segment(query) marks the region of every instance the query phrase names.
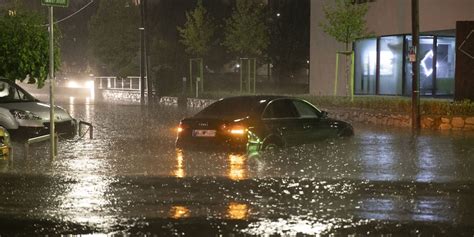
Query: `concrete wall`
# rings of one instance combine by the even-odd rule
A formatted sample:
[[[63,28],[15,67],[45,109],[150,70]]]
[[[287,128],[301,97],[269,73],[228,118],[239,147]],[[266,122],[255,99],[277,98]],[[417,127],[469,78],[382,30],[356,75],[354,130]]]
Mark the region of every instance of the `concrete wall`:
[[[335,67],[335,52],[344,50],[344,46],[334,40],[323,32],[319,23],[325,20],[322,10],[323,4],[332,0],[311,0],[311,31],[310,54],[310,93],[316,95],[332,95],[334,89]],[[425,32],[451,30],[456,29],[456,21],[474,21],[474,0],[420,0],[420,31]],[[411,0],[377,0],[369,4],[370,8],[367,17],[367,23],[369,30],[378,36],[383,35],[406,34],[411,32]],[[346,91],[343,59],[340,59],[339,82],[338,95],[345,95]]]

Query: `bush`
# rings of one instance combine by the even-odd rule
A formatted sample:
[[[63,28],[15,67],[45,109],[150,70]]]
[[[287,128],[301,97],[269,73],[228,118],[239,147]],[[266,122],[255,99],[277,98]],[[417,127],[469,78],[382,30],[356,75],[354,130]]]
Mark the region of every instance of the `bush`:
[[[321,108],[330,109],[352,109],[378,111],[385,113],[406,114],[411,114],[411,98],[405,97],[375,96],[355,96],[353,101],[348,97],[320,96],[314,96],[306,94],[300,94],[298,95],[288,95],[291,96],[301,98],[306,100]],[[470,116],[474,115],[474,103],[468,100],[453,102],[452,100],[444,99],[424,98],[420,100],[420,113],[423,115],[456,116]],[[244,95],[238,92],[216,91],[203,93],[201,98],[219,99],[219,98]]]
[[[349,97],[337,97],[327,96],[323,97],[307,95],[299,96],[321,107],[340,108],[362,109],[367,110],[373,110],[390,113],[395,113],[410,114],[412,109],[411,106],[411,98],[397,97],[362,96],[354,97],[354,101],[352,103]],[[474,103],[468,100],[456,102],[444,99],[420,99],[420,113],[427,115],[444,115],[448,116],[457,115],[474,115]]]

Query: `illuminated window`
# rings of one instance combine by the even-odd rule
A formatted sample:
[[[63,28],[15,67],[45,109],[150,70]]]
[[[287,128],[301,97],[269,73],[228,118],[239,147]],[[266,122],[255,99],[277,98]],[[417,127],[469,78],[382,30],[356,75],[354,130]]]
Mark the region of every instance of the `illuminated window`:
[[[433,83],[434,69],[434,50],[433,46],[434,42],[434,36],[420,36],[420,43],[418,52],[420,55],[420,64],[419,68],[420,72],[420,79],[419,83],[421,95],[433,95],[433,91],[434,87]],[[406,59],[405,66],[405,95],[411,95],[412,89],[412,76],[413,78],[412,69],[412,64]],[[408,49],[412,44],[412,36],[406,36],[406,47],[405,52],[408,56]]]
[[[455,64],[455,37],[437,37],[437,47],[436,78],[436,95],[454,95],[454,86]]]
[[[381,37],[380,40],[379,61],[380,64],[379,69],[379,94],[386,95],[402,95],[403,61],[403,36],[389,36],[387,37]]]
[[[411,95],[412,91],[412,64],[409,60],[408,53],[412,45],[412,35],[405,35],[403,36],[383,36],[378,38],[364,39],[357,40],[354,44],[355,52],[355,79],[354,90],[356,94],[403,95]],[[427,36],[420,36],[420,41],[418,49],[420,82],[419,81],[420,95],[425,96],[452,96],[454,92],[455,58],[455,37]]]
[[[356,61],[355,70],[355,94],[375,94],[376,79],[377,57],[377,41],[374,37],[373,39],[364,39],[360,40],[355,43],[355,63]]]

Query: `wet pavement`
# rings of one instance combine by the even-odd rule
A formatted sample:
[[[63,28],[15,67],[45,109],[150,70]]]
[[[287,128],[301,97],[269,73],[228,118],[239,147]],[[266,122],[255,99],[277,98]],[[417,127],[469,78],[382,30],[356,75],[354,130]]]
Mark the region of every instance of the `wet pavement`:
[[[192,236],[240,236],[277,234],[289,236],[474,236],[474,134],[425,132],[413,137],[409,129],[388,129],[355,124],[355,136],[348,139],[335,139],[251,157],[237,154],[177,151],[174,147],[176,127],[180,119],[195,112],[168,106],[159,106],[145,110],[133,105],[94,104],[89,101],[67,100],[61,103],[74,117],[94,123],[94,139],[60,140],[58,158],[49,160],[49,142],[33,145],[27,158],[23,143],[14,143],[14,160],[0,162],[0,235],[112,234],[123,235]]]

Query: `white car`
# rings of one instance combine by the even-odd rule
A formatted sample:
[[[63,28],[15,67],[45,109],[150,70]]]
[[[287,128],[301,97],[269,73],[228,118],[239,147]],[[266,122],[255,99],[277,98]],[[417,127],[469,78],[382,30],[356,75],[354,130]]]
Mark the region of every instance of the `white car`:
[[[29,138],[49,134],[50,116],[50,105],[41,102],[15,83],[4,79],[0,79],[0,125],[7,129],[10,133],[12,138]],[[55,106],[55,120],[56,130],[59,135],[71,137],[76,135],[77,131],[77,121],[63,108]]]

